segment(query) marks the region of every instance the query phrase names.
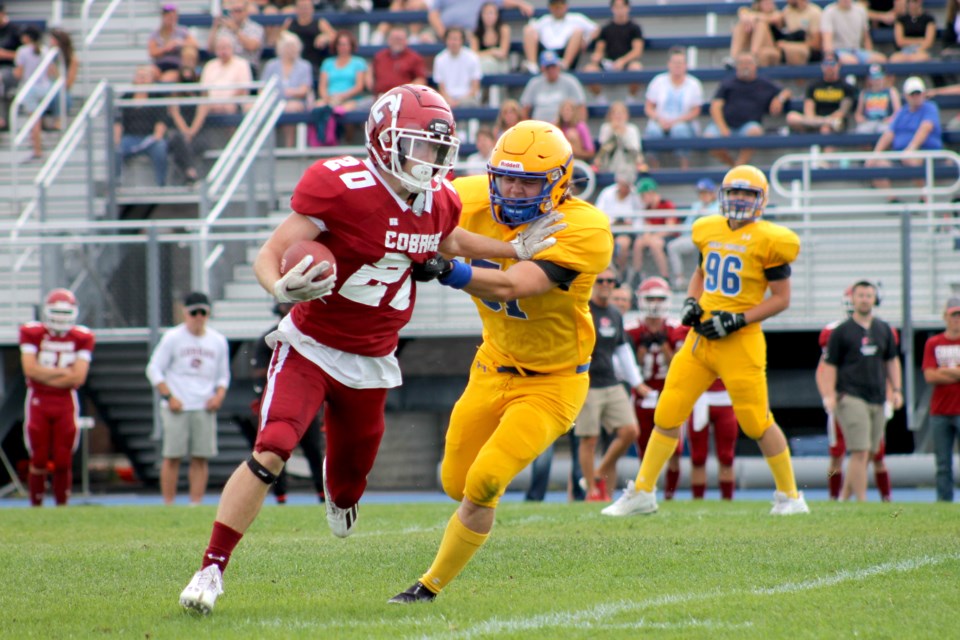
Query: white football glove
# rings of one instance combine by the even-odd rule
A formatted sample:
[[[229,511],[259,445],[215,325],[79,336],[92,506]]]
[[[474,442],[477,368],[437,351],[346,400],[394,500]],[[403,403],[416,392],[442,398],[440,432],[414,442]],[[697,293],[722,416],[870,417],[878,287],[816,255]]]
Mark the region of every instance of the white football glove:
[[[329,262],[323,261],[312,267],[313,256],[307,255],[301,261],[278,280],[273,287],[274,296],[278,302],[299,302],[323,298],[331,293],[336,283],[336,275],[335,266],[333,274],[321,280],[314,282],[314,278],[331,267]]]
[[[510,242],[514,247],[518,260],[529,260],[539,253],[555,244],[557,238],[549,237],[569,226],[565,223],[553,224],[563,218],[563,214],[554,212],[531,223],[524,229],[518,233],[517,237]]]

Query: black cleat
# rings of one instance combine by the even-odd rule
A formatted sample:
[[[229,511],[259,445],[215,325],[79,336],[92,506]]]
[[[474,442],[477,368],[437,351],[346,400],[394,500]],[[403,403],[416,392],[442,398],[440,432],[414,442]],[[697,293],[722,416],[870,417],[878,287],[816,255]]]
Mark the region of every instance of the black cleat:
[[[437,595],[425,587],[422,583],[418,581],[412,586],[403,592],[388,600],[388,603],[406,604],[424,602],[431,602],[435,600]]]

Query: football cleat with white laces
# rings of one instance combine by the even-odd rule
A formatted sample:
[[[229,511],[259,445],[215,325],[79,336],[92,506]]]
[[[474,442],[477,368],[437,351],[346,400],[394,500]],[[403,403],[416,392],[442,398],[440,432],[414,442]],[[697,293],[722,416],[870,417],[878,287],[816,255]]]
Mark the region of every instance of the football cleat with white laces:
[[[770,512],[771,515],[786,515],[805,514],[809,513],[809,509],[802,492],[799,492],[797,498],[790,498],[787,494],[777,491],[774,494],[773,506]]]
[[[196,572],[190,582],[182,592],[179,601],[184,608],[195,610],[202,614],[207,615],[212,611],[217,599],[223,592],[222,573],[217,565],[210,565],[205,568]]]
[[[636,489],[634,481],[629,481],[621,496],[612,504],[601,510],[601,515],[620,517],[625,516],[655,513],[658,509],[655,493]]]
[[[323,477],[324,493],[326,497],[325,503],[328,524],[333,534],[338,537],[343,538],[348,537],[352,532],[358,516],[358,506],[357,504],[345,509],[338,507],[332,500],[330,491],[327,484],[326,473],[326,460],[324,457],[323,468]]]

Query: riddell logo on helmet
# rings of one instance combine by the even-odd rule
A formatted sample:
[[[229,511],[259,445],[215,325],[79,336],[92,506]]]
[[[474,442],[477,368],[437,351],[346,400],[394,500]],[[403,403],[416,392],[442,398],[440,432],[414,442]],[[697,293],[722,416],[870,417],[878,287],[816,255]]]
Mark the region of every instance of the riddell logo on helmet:
[[[514,161],[510,160],[500,160],[499,167],[506,168],[506,169],[523,170],[524,168],[521,162]]]

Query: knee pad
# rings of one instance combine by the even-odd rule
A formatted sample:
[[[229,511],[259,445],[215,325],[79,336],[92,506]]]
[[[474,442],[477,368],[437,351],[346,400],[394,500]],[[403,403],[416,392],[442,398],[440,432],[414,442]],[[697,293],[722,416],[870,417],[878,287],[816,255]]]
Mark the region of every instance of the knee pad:
[[[246,459],[246,464],[253,474],[266,485],[271,485],[276,481],[278,476],[273,473],[258,461],[251,455]]]

